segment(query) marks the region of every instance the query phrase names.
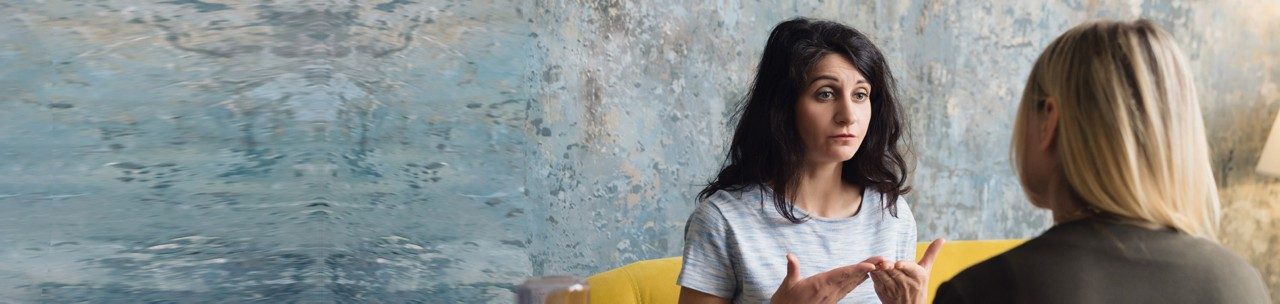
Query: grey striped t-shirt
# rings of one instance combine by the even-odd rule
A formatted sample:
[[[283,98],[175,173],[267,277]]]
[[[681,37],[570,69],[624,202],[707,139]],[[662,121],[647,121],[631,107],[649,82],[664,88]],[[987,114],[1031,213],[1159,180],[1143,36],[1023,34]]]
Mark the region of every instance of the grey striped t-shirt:
[[[794,224],[784,218],[773,205],[771,190],[766,187],[754,186],[731,192],[720,191],[700,202],[686,223],[683,266],[677,283],[682,286],[724,298],[732,299],[732,303],[767,303],[786,274],[788,249],[798,257],[802,278],[843,266],[858,263],[872,256],[881,256],[891,260],[915,260],[916,228],[913,216],[904,200],[899,197],[896,218],[883,208],[881,193],[869,188],[864,191],[862,209],[853,217],[833,219],[812,217],[800,224]],[[860,285],[839,303],[879,303],[870,279]],[[808,214],[796,207],[796,216],[803,218]]]

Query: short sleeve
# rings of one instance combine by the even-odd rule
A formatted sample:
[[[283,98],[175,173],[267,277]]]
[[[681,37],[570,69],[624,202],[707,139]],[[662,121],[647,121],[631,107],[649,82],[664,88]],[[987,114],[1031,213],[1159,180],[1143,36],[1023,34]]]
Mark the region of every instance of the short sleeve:
[[[897,250],[897,260],[904,261],[916,261],[916,254],[918,241],[916,221],[913,214],[905,199],[900,196],[896,204],[898,218],[898,222],[902,224],[899,232],[901,243]]]
[[[680,275],[677,283],[681,286],[728,299],[732,298],[737,289],[737,280],[727,240],[730,232],[724,216],[714,204],[702,200],[691,215],[686,224],[684,242],[683,263]]]

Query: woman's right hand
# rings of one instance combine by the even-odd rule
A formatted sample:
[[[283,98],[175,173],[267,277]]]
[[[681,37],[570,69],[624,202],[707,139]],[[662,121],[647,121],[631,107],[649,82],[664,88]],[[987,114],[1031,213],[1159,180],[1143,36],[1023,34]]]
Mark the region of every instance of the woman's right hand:
[[[775,304],[808,303],[835,303],[842,299],[859,285],[868,279],[868,273],[876,269],[878,264],[886,260],[878,256],[869,258],[857,264],[840,267],[802,279],[799,273],[799,262],[793,254],[787,254],[788,263],[786,276],[771,298],[771,303]]]

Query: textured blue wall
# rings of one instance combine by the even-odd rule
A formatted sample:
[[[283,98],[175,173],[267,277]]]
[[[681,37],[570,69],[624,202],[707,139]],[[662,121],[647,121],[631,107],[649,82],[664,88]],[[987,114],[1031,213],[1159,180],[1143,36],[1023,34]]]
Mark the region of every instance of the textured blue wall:
[[[1062,3],[921,1],[631,2],[502,1],[13,1],[0,3],[0,302],[141,302],[145,301],[284,302],[510,302],[513,287],[528,276],[567,273],[583,276],[633,261],[680,254],[682,229],[697,189],[718,167],[728,135],[728,111],[745,92],[769,29],[778,22],[799,15],[837,20],[864,30],[886,51],[903,88],[918,164],[910,197],[924,239],[942,235],[955,239],[1032,237],[1048,226],[1048,214],[1028,206],[1008,166],[1007,147],[1013,109],[1032,60],[1053,37],[1081,21],[1097,17],[1148,17],[1172,31],[1193,62],[1205,109],[1226,212],[1224,243],[1259,267],[1275,295],[1280,287],[1280,183],[1251,172],[1280,101],[1280,3],[1273,1],[1071,1]]]

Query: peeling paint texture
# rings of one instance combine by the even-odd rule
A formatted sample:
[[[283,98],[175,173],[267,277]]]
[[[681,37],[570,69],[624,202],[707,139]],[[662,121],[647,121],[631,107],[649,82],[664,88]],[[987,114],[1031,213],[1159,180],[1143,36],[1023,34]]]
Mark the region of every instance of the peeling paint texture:
[[[729,112],[745,93],[769,30],[778,22],[798,15],[837,20],[865,31],[884,49],[902,88],[917,163],[910,200],[923,238],[982,239],[1033,237],[1049,226],[1049,214],[1028,205],[1008,164],[1008,143],[1014,108],[1033,59],[1059,33],[1091,17],[1149,18],[1172,32],[1191,61],[1203,103],[1224,210],[1223,243],[1258,267],[1274,295],[1280,294],[1280,183],[1252,171],[1280,103],[1280,5],[1274,1],[764,1],[405,1],[54,0],[0,2],[0,302],[260,302],[511,303],[515,286],[529,276],[561,274],[587,275],[638,260],[680,255],[684,224],[699,189],[719,167],[729,135]]]

